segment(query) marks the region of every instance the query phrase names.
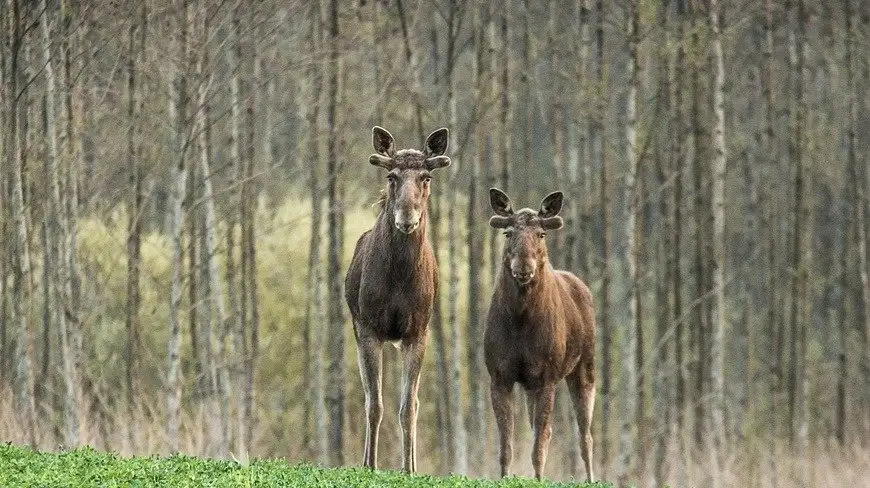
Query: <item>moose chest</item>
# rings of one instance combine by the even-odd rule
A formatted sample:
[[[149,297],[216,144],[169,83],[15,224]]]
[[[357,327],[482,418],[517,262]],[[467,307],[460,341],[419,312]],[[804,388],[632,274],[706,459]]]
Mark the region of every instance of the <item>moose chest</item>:
[[[486,332],[485,353],[488,369],[500,382],[519,383],[525,388],[531,390],[539,388],[547,383],[557,381],[563,376],[567,360],[563,321],[560,317],[539,314],[532,311],[503,311],[491,314]]]
[[[359,306],[361,321],[382,340],[395,341],[419,334],[424,330],[430,316],[434,299],[434,271],[428,266],[397,266],[382,262],[364,272],[360,283]]]

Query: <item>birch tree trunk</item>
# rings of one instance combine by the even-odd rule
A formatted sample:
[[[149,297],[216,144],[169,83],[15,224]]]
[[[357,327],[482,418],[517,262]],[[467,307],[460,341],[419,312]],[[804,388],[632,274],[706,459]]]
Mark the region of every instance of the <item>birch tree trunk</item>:
[[[793,219],[792,252],[791,260],[792,272],[790,315],[791,337],[789,349],[790,364],[788,381],[789,442],[793,447],[795,440],[800,440],[802,448],[805,440],[799,430],[799,410],[802,399],[799,390],[802,386],[806,369],[805,359],[801,354],[804,348],[800,338],[805,337],[805,308],[809,298],[807,293],[808,225],[809,212],[806,200],[806,170],[803,159],[804,129],[806,114],[806,103],[804,97],[804,0],[798,0],[789,13],[791,28],[789,37],[792,74],[792,101],[790,105],[791,139],[789,146],[790,158],[794,167]]]
[[[652,484],[657,485],[664,485],[665,467],[668,445],[668,441],[672,439],[673,430],[671,425],[672,411],[672,391],[670,379],[674,372],[669,363],[669,336],[673,325],[671,308],[673,260],[672,242],[673,234],[672,228],[673,224],[670,206],[673,202],[670,196],[673,191],[671,184],[673,172],[672,154],[668,154],[668,150],[673,148],[667,135],[657,137],[655,161],[658,190],[658,217],[660,221],[658,245],[656,251],[656,265],[658,269],[656,288],[656,310],[657,322],[653,353],[655,362],[653,382],[653,426],[656,432]],[[658,51],[656,58],[659,64],[659,83],[662,93],[658,102],[657,110],[666,118],[669,132],[673,130],[673,114],[671,94],[671,30],[667,5],[662,5],[657,10],[657,19],[662,28],[665,48]]]
[[[713,433],[710,453],[714,471],[714,485],[721,485],[721,465],[719,454],[724,448],[725,435],[724,414],[725,393],[724,372],[724,335],[727,322],[725,303],[725,216],[724,212],[725,200],[726,149],[724,129],[725,120],[723,96],[724,86],[724,58],[720,30],[718,0],[711,0],[709,8],[714,63],[713,82],[714,124],[713,141],[714,145],[712,210],[713,216],[713,284],[715,295],[712,318],[711,369],[713,396],[711,411]]]
[[[250,450],[256,425],[256,414],[254,410],[254,384],[259,351],[259,302],[257,277],[256,238],[256,213],[259,196],[255,180],[256,169],[255,146],[255,120],[254,115],[256,95],[256,80],[260,80],[259,71],[260,62],[257,57],[256,44],[251,42],[251,48],[248,54],[254,67],[253,81],[249,84],[250,90],[246,103],[246,166],[243,186],[246,197],[243,202],[245,219],[243,257],[248,274],[248,296],[250,312],[250,349],[248,355],[244,357],[245,375],[244,397],[245,451]]]
[[[234,400],[235,412],[235,449],[238,456],[248,456],[245,442],[247,438],[246,425],[244,417],[244,363],[248,353],[246,334],[248,295],[248,274],[247,265],[244,255],[246,220],[245,203],[247,186],[245,182],[246,154],[243,143],[243,115],[242,99],[249,93],[243,93],[241,76],[243,71],[243,56],[241,36],[241,3],[233,6],[231,23],[229,56],[230,64],[233,68],[230,82],[231,126],[232,139],[231,150],[231,158],[235,167],[235,177],[237,217],[228,223],[228,261],[227,268],[229,292],[233,306],[232,337],[233,346],[232,373],[233,391],[231,396]],[[237,221],[239,225],[239,239],[237,244],[235,238]],[[236,268],[236,247],[238,247],[238,276]]]
[[[608,105],[607,79],[605,73],[604,40],[605,11],[603,0],[596,0],[596,45],[597,117],[594,125],[600,169],[600,202],[603,226],[601,265],[601,281],[598,328],[601,332],[601,353],[602,361],[600,394],[602,399],[601,418],[602,431],[601,442],[602,475],[606,478],[609,472],[610,455],[610,430],[612,398],[611,399],[612,360],[611,356],[612,338],[610,327],[610,276],[612,217],[607,137],[605,131],[605,115]]]
[[[66,221],[64,240],[65,254],[63,258],[67,271],[63,294],[67,297],[62,311],[66,316],[70,337],[73,363],[72,367],[76,380],[76,406],[74,414],[80,427],[78,445],[88,443],[88,422],[85,393],[87,381],[83,367],[84,350],[80,311],[80,298],[81,280],[78,268],[78,244],[77,237],[79,206],[79,183],[80,163],[83,158],[85,142],[88,137],[85,121],[90,96],[84,91],[76,88],[88,80],[86,67],[90,60],[88,55],[80,56],[75,67],[78,75],[73,74],[73,58],[71,46],[74,41],[72,21],[72,9],[67,0],[61,0],[60,11],[63,25],[62,54],[64,93],[64,132],[65,163],[61,175],[66,180],[61,197]],[[85,45],[86,34],[91,21],[81,14],[81,7],[76,6],[79,33],[78,44]],[[76,98],[77,111],[72,104]]]
[[[483,249],[479,241],[485,233],[480,223],[485,221],[482,211],[483,201],[479,199],[481,170],[486,153],[486,131],[482,107],[488,94],[485,81],[488,74],[485,61],[485,28],[481,17],[485,2],[476,2],[472,5],[474,30],[474,56],[473,77],[476,121],[474,130],[475,154],[471,164],[468,191],[467,235],[466,244],[468,255],[468,303],[467,322],[468,346],[467,350],[469,405],[468,439],[472,442],[470,462],[472,474],[481,475],[485,473],[486,426],[487,420],[483,389],[480,380],[484,370],[483,343],[484,324],[482,323],[481,304],[483,297],[481,270],[483,263]]]
[[[217,261],[217,222],[211,163],[213,151],[211,129],[211,106],[210,99],[213,76],[205,73],[209,66],[208,47],[204,45],[202,54],[199,59],[198,130],[199,159],[202,184],[204,211],[204,241],[203,264],[207,278],[209,309],[216,312],[219,335],[211,325],[207,329],[208,350],[214,351],[214,356],[207,364],[209,368],[210,398],[212,416],[212,432],[217,438],[211,438],[212,442],[216,444],[215,455],[220,458],[226,458],[230,431],[230,398],[228,384],[229,380],[228,369],[229,353],[223,332],[227,328],[229,319],[223,296],[223,291]],[[203,6],[200,16],[202,40],[204,44],[209,37],[207,11]]]
[[[851,178],[855,181],[856,197],[853,204],[854,221],[857,233],[857,250],[860,270],[861,286],[863,305],[864,334],[865,342],[864,347],[865,355],[864,359],[865,381],[870,381],[870,335],[870,247],[868,247],[868,238],[870,238],[870,186],[870,173],[867,169],[866,164],[860,165],[853,161]],[[857,89],[851,72],[849,76],[851,80],[849,97],[850,103],[850,160],[856,159],[854,154],[856,142],[857,109],[856,94]],[[862,17],[863,31],[866,37],[870,23],[870,13],[864,8]],[[862,414],[870,422],[870,401],[865,406],[868,410]],[[864,79],[868,79],[867,66],[865,62]]]
[[[762,209],[762,226],[765,230],[767,278],[766,282],[767,292],[767,306],[766,321],[771,328],[770,337],[773,360],[772,368],[775,378],[775,385],[772,391],[772,415],[769,435],[774,439],[778,434],[776,413],[779,409],[783,376],[782,362],[784,346],[781,336],[783,324],[780,319],[779,302],[779,265],[777,253],[777,233],[773,225],[776,216],[773,191],[764,185],[760,185],[760,196]],[[779,163],[774,126],[776,117],[772,94],[774,35],[773,0],[765,0],[764,21],[764,41],[762,53],[761,80],[761,88],[762,110],[764,114],[764,125],[761,137],[761,151],[766,157],[765,163],[769,171],[774,171]]]
[[[9,112],[9,138],[12,143],[10,148],[14,153],[14,165],[12,169],[12,198],[11,211],[15,235],[14,244],[11,323],[15,324],[16,345],[15,352],[15,380],[13,389],[16,393],[16,407],[26,421],[24,436],[32,447],[36,447],[36,414],[34,392],[34,348],[33,325],[30,315],[32,294],[27,212],[24,202],[25,185],[24,174],[26,146],[24,125],[29,101],[27,97],[21,97],[26,105],[19,107],[19,85],[24,90],[21,76],[24,70],[21,64],[23,50],[22,46],[25,34],[22,28],[21,6],[17,0],[11,0],[11,52],[19,53],[10,61]]]
[[[329,312],[326,350],[330,359],[327,367],[326,404],[328,420],[328,445],[332,466],[344,465],[344,425],[345,367],[344,314],[343,310],[341,273],[342,237],[343,208],[340,199],[338,180],[340,168],[338,158],[339,130],[337,126],[338,94],[339,83],[338,72],[340,40],[339,35],[339,17],[338,0],[328,0],[328,30],[329,62],[326,66],[325,76],[328,81],[326,122],[327,126],[327,190],[328,206],[327,211],[328,241],[328,294]]]
[[[693,203],[694,237],[694,262],[695,288],[692,321],[693,341],[695,348],[695,389],[693,401],[695,409],[693,430],[696,447],[703,449],[707,418],[707,402],[705,398],[707,390],[708,362],[707,330],[709,321],[707,299],[709,270],[706,252],[708,237],[708,220],[710,207],[705,197],[709,191],[707,186],[704,159],[707,155],[707,134],[704,127],[705,117],[703,110],[705,93],[700,78],[703,67],[703,54],[699,32],[702,25],[702,18],[697,5],[690,4],[692,21],[691,47],[695,55],[691,71],[692,105],[693,159],[692,163],[694,199]]]
[[[323,163],[320,144],[322,134],[320,122],[320,110],[323,76],[318,62],[310,62],[308,79],[310,80],[306,117],[309,130],[308,153],[313,162],[309,164],[309,184],[312,209],[309,250],[308,295],[308,327],[307,332],[308,342],[307,353],[309,357],[307,363],[309,383],[308,398],[306,405],[309,413],[306,431],[310,432],[314,439],[307,444],[310,454],[321,463],[326,462],[328,451],[323,369],[324,326],[327,322],[324,304],[321,240],[323,214],[320,175],[320,168]],[[311,3],[310,18],[309,45],[312,53],[322,53],[323,20],[320,15],[320,6],[316,3]]]
[[[671,261],[672,270],[671,274],[673,299],[672,316],[674,327],[675,399],[674,409],[675,427],[674,432],[678,450],[677,466],[681,469],[683,464],[683,444],[686,410],[686,380],[687,374],[684,350],[684,333],[686,320],[683,316],[682,299],[682,262],[683,202],[683,176],[686,169],[687,127],[683,103],[685,76],[685,0],[677,0],[676,11],[676,30],[677,50],[674,68],[674,87],[672,128],[672,157],[671,166],[674,174],[671,207],[673,218],[672,228],[673,236],[671,242],[673,253]]]
[[[9,105],[8,101],[11,96],[9,92],[9,82],[7,74],[8,56],[5,49],[0,49],[0,143],[2,147],[0,151],[0,384],[7,384],[8,375],[9,339],[8,329],[9,325],[7,311],[7,286],[8,260],[11,253],[7,222],[11,219],[7,213],[10,206],[7,196],[8,189],[7,166],[14,160],[14,156],[10,153],[10,132],[8,124],[9,120],[7,112]],[[8,8],[3,8],[0,12],[0,44],[6,46],[10,44],[8,37],[11,31],[7,22]]]
[[[641,229],[638,224],[638,216],[640,209],[639,155],[637,144],[637,104],[639,97],[640,86],[638,54],[638,9],[635,0],[630,0],[628,5],[627,22],[629,57],[627,71],[630,80],[626,112],[626,151],[628,155],[628,170],[625,181],[627,197],[629,201],[625,224],[625,230],[628,242],[626,248],[627,276],[630,289],[628,325],[623,363],[626,386],[624,398],[624,406],[620,437],[620,459],[618,467],[618,477],[620,484],[625,484],[632,475],[631,453],[635,450],[633,441],[635,436],[639,436],[643,419],[643,409],[640,392],[641,385],[638,379],[637,361],[641,327],[641,278],[639,269]],[[643,467],[643,453],[642,439],[638,439],[638,469]]]
[[[130,192],[128,204],[127,251],[127,288],[125,317],[126,323],[125,362],[125,398],[128,419],[126,423],[127,439],[131,447],[137,443],[139,427],[136,409],[136,398],[138,374],[136,372],[139,354],[140,308],[141,299],[140,288],[140,272],[142,220],[142,181],[139,162],[141,147],[141,123],[139,116],[143,97],[136,78],[137,65],[141,67],[144,56],[144,45],[147,22],[147,7],[143,2],[140,17],[132,20],[128,29],[127,70],[127,114],[128,118],[126,159]]]
[[[456,191],[447,191],[448,255],[448,322],[450,326],[450,386],[452,402],[450,415],[454,424],[453,441],[453,456],[452,471],[458,474],[466,474],[468,470],[468,448],[464,408],[461,391],[461,362],[458,314],[459,268],[457,256],[457,229],[458,225]],[[457,120],[454,78],[455,48],[458,36],[457,27],[459,11],[455,2],[449,1],[447,17],[446,73],[445,78],[446,93],[444,113],[448,116],[451,129],[458,126]],[[458,176],[458,164],[451,165],[449,188],[455,188]],[[451,158],[455,164],[459,139],[455,136],[449,150]]]
[[[578,180],[583,179],[576,186],[574,194],[575,204],[574,223],[575,244],[572,252],[578,262],[578,268],[583,279],[591,279],[592,234],[589,230],[589,214],[593,205],[593,197],[591,177],[592,165],[592,128],[593,120],[592,111],[585,107],[592,94],[590,80],[588,75],[589,51],[591,42],[589,20],[592,0],[584,0],[577,5],[578,11],[579,36],[578,45],[579,58],[577,64],[578,99],[574,101],[578,107],[582,107],[582,118],[578,117],[576,132],[579,140],[575,158],[576,163],[574,171]]]
[[[188,26],[187,20],[188,10],[187,0],[175,0],[174,5],[178,37],[174,39],[175,49],[175,71],[170,88],[170,119],[172,123],[172,154],[170,180],[173,185],[171,199],[171,223],[172,249],[171,284],[169,308],[169,331],[167,385],[167,439],[170,452],[178,452],[180,448],[181,367],[181,328],[180,307],[181,301],[182,243],[181,232],[183,225],[182,206],[186,191],[185,155],[186,151],[186,95],[187,91],[185,67]]]
[[[81,441],[79,418],[81,399],[80,382],[77,366],[74,333],[70,329],[69,317],[72,287],[69,264],[70,248],[69,229],[63,185],[63,166],[70,163],[69,159],[61,160],[61,152],[66,153],[65,149],[61,148],[58,135],[59,119],[55,104],[58,97],[49,13],[45,0],[40,1],[41,16],[42,51],[46,84],[46,121],[45,128],[49,149],[45,157],[46,171],[50,179],[51,193],[51,215],[49,219],[48,234],[49,245],[57,251],[51,287],[56,303],[54,314],[60,336],[60,348],[63,366],[64,390],[63,416],[64,420],[64,441],[69,446],[78,446]]]

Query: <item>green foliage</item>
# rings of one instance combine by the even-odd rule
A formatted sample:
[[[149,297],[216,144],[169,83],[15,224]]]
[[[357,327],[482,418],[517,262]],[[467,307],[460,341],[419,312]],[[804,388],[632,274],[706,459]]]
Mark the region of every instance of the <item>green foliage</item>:
[[[256,460],[246,465],[231,461],[214,460],[178,455],[166,458],[154,457],[125,458],[87,448],[57,454],[33,451],[29,448],[7,444],[0,446],[0,486],[13,487],[226,487],[302,486],[321,487],[375,486],[507,487],[583,486],[604,488],[610,485],[600,483],[577,485],[547,483],[521,478],[511,478],[501,481],[471,479],[461,476],[439,477],[424,475],[409,476],[402,473],[390,471],[372,471],[362,468],[325,469],[306,464],[290,465],[281,460]]]

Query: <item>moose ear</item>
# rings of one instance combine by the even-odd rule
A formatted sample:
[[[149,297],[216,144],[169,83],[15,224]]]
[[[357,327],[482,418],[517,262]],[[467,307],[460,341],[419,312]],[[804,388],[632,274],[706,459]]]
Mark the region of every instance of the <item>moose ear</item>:
[[[395,167],[395,162],[392,158],[378,154],[372,154],[369,159],[370,164],[383,168],[389,171]]]
[[[440,128],[429,135],[426,140],[424,152],[427,158],[431,158],[435,156],[441,156],[447,151],[449,139],[449,132],[447,128]]]
[[[559,191],[547,195],[542,201],[538,215],[540,218],[545,219],[556,216],[561,209],[563,201],[563,193]]]
[[[451,159],[447,156],[441,155],[428,158],[425,161],[425,165],[427,170],[431,171],[437,169],[446,167],[451,164]]]
[[[554,230],[561,229],[564,224],[562,217],[558,216],[555,216],[547,218],[541,219],[540,224],[543,229],[548,230]]]
[[[510,199],[504,192],[496,188],[491,188],[489,192],[490,194],[490,203],[493,210],[498,216],[507,217],[513,215]]]
[[[395,154],[395,144],[393,136],[385,129],[379,126],[374,126],[372,130],[373,134],[373,146],[376,153],[384,157],[392,158]]]

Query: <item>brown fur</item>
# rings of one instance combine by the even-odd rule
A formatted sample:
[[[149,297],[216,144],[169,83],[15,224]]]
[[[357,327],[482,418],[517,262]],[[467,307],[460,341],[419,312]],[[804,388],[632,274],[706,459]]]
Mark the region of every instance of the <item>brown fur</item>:
[[[436,259],[428,239],[429,170],[446,165],[441,158],[434,168],[430,161],[441,156],[447,147],[446,128],[430,134],[425,151],[410,150],[394,151],[392,136],[380,127],[374,127],[374,145],[377,153],[369,161],[388,170],[390,181],[383,195],[381,209],[373,228],[362,235],[358,241],[345,283],[345,296],[353,319],[361,378],[366,395],[366,413],[367,423],[364,465],[373,469],[377,467],[378,434],[383,408],[381,393],[382,349],[385,341],[399,342],[403,353],[403,391],[400,413],[403,436],[403,469],[409,472],[416,471],[416,435],[417,393],[420,373],[427,337],[427,328],[437,290],[438,270]],[[418,222],[410,233],[400,230],[395,217],[405,215],[419,215]]]
[[[485,336],[485,358],[491,381],[493,407],[499,428],[501,443],[501,476],[508,474],[512,456],[513,413],[512,390],[516,382],[526,389],[530,420],[535,436],[532,460],[536,477],[541,478],[552,428],[551,419],[556,388],[559,381],[565,379],[574,402],[581,433],[581,452],[590,482],[593,478],[591,463],[592,448],[591,425],[595,389],[594,350],[595,341],[593,300],[588,287],[570,272],[553,269],[548,259],[544,230],[561,227],[561,220],[554,220],[561,206],[561,193],[554,193],[543,200],[541,211],[523,209],[514,213],[506,196],[494,188],[491,192],[491,204],[498,215],[491,220],[492,226],[508,229],[500,270],[489,311]],[[526,284],[521,282],[529,275],[533,276]]]

